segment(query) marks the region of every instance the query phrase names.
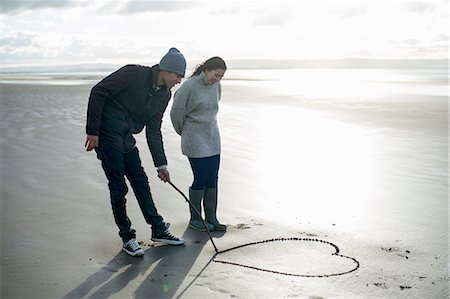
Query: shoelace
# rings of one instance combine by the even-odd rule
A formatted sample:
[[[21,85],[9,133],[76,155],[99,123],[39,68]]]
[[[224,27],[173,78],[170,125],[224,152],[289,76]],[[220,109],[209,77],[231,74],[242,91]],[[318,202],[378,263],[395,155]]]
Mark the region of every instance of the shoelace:
[[[169,230],[168,229],[165,231],[165,235],[166,235],[168,239],[177,240],[178,240],[178,238],[171,234]]]
[[[138,243],[136,243],[138,242],[134,240],[130,240],[128,243],[128,244],[133,251],[135,251],[139,249],[140,249],[140,247]]]

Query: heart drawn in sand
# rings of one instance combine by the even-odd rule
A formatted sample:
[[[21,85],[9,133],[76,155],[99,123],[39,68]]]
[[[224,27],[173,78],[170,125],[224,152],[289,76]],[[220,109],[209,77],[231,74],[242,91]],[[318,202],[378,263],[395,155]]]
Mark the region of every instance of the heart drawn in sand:
[[[214,256],[212,260],[218,263],[233,265],[265,272],[284,275],[302,277],[329,277],[347,274],[356,271],[360,265],[358,261],[354,258],[340,254],[338,246],[330,242],[318,239],[292,237],[294,238],[278,238],[249,243],[237,246],[217,252]]]

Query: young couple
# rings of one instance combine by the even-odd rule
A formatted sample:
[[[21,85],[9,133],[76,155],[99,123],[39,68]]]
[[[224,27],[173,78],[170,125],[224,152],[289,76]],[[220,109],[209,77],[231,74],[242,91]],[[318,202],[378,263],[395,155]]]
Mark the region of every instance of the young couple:
[[[145,128],[147,141],[158,176],[163,182],[170,182],[170,176],[163,144],[161,130],[162,118],[171,97],[171,88],[180,82],[185,75],[186,63],[184,56],[175,48],[171,48],[158,64],[151,67],[136,65],[127,65],[107,76],[92,88],[88,103],[85,147],[87,151],[95,150],[107,178],[113,215],[123,242],[123,250],[133,256],[142,256],[144,252],[136,240],[136,233],[126,211],[126,196],[128,189],[125,178],[129,181],[146,222],[151,226],[151,237],[153,241],[174,245],[184,244],[184,240],[171,234],[169,226],[158,213],[153,200],[147,176],[143,168],[133,134],[139,133]],[[186,80],[175,93],[174,100],[170,114],[173,126],[177,133],[181,135],[181,143],[182,153],[188,157],[194,178],[189,194],[191,202],[189,228],[201,231],[206,230],[200,215],[194,210],[200,211],[203,203],[206,223],[209,230],[226,231],[226,225],[220,224],[216,217],[217,205],[217,188],[221,146],[217,121],[218,105],[221,95],[220,82],[227,68],[225,62],[219,57],[212,57],[197,67],[193,74]]]

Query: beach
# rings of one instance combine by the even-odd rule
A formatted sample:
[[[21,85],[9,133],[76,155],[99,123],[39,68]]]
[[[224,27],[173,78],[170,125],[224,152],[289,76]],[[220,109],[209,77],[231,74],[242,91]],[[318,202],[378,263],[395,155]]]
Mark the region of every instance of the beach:
[[[448,251],[448,69],[320,69],[238,70],[230,69],[222,82],[222,96],[218,118],[222,142],[218,218],[229,226],[226,233],[213,232],[214,243],[220,251],[247,243],[279,238],[296,238],[302,241],[269,242],[241,248],[218,255],[216,259],[305,276],[289,276],[215,262],[212,258],[216,252],[207,234],[186,228],[189,218],[188,205],[176,190],[157,178],[144,134],[136,135],[143,165],[147,172],[156,206],[174,234],[185,238],[186,244],[180,247],[162,246],[150,241],[150,227],[145,223],[130,187],[127,205],[129,215],[145,253],[143,258],[130,257],[123,252],[111,210],[106,178],[95,154],[84,150],[86,109],[90,90],[100,76],[57,76],[9,77],[0,81],[1,107],[1,298],[369,298],[449,298]],[[171,181],[186,194],[193,180],[188,159],[181,154],[180,138],[171,126],[168,104],[162,129]],[[329,243],[336,245],[342,258]]]

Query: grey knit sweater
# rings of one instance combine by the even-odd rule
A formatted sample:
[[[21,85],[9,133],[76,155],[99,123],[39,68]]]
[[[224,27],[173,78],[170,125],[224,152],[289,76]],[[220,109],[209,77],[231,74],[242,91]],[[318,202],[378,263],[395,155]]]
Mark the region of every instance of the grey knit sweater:
[[[220,154],[221,149],[220,136],[217,121],[217,116],[221,94],[221,90],[220,81],[211,86],[207,82],[206,74],[202,71],[199,75],[188,78],[175,93],[172,107],[170,115],[173,126],[175,130],[181,137],[181,145],[182,153],[191,158],[199,158],[208,157]]]

